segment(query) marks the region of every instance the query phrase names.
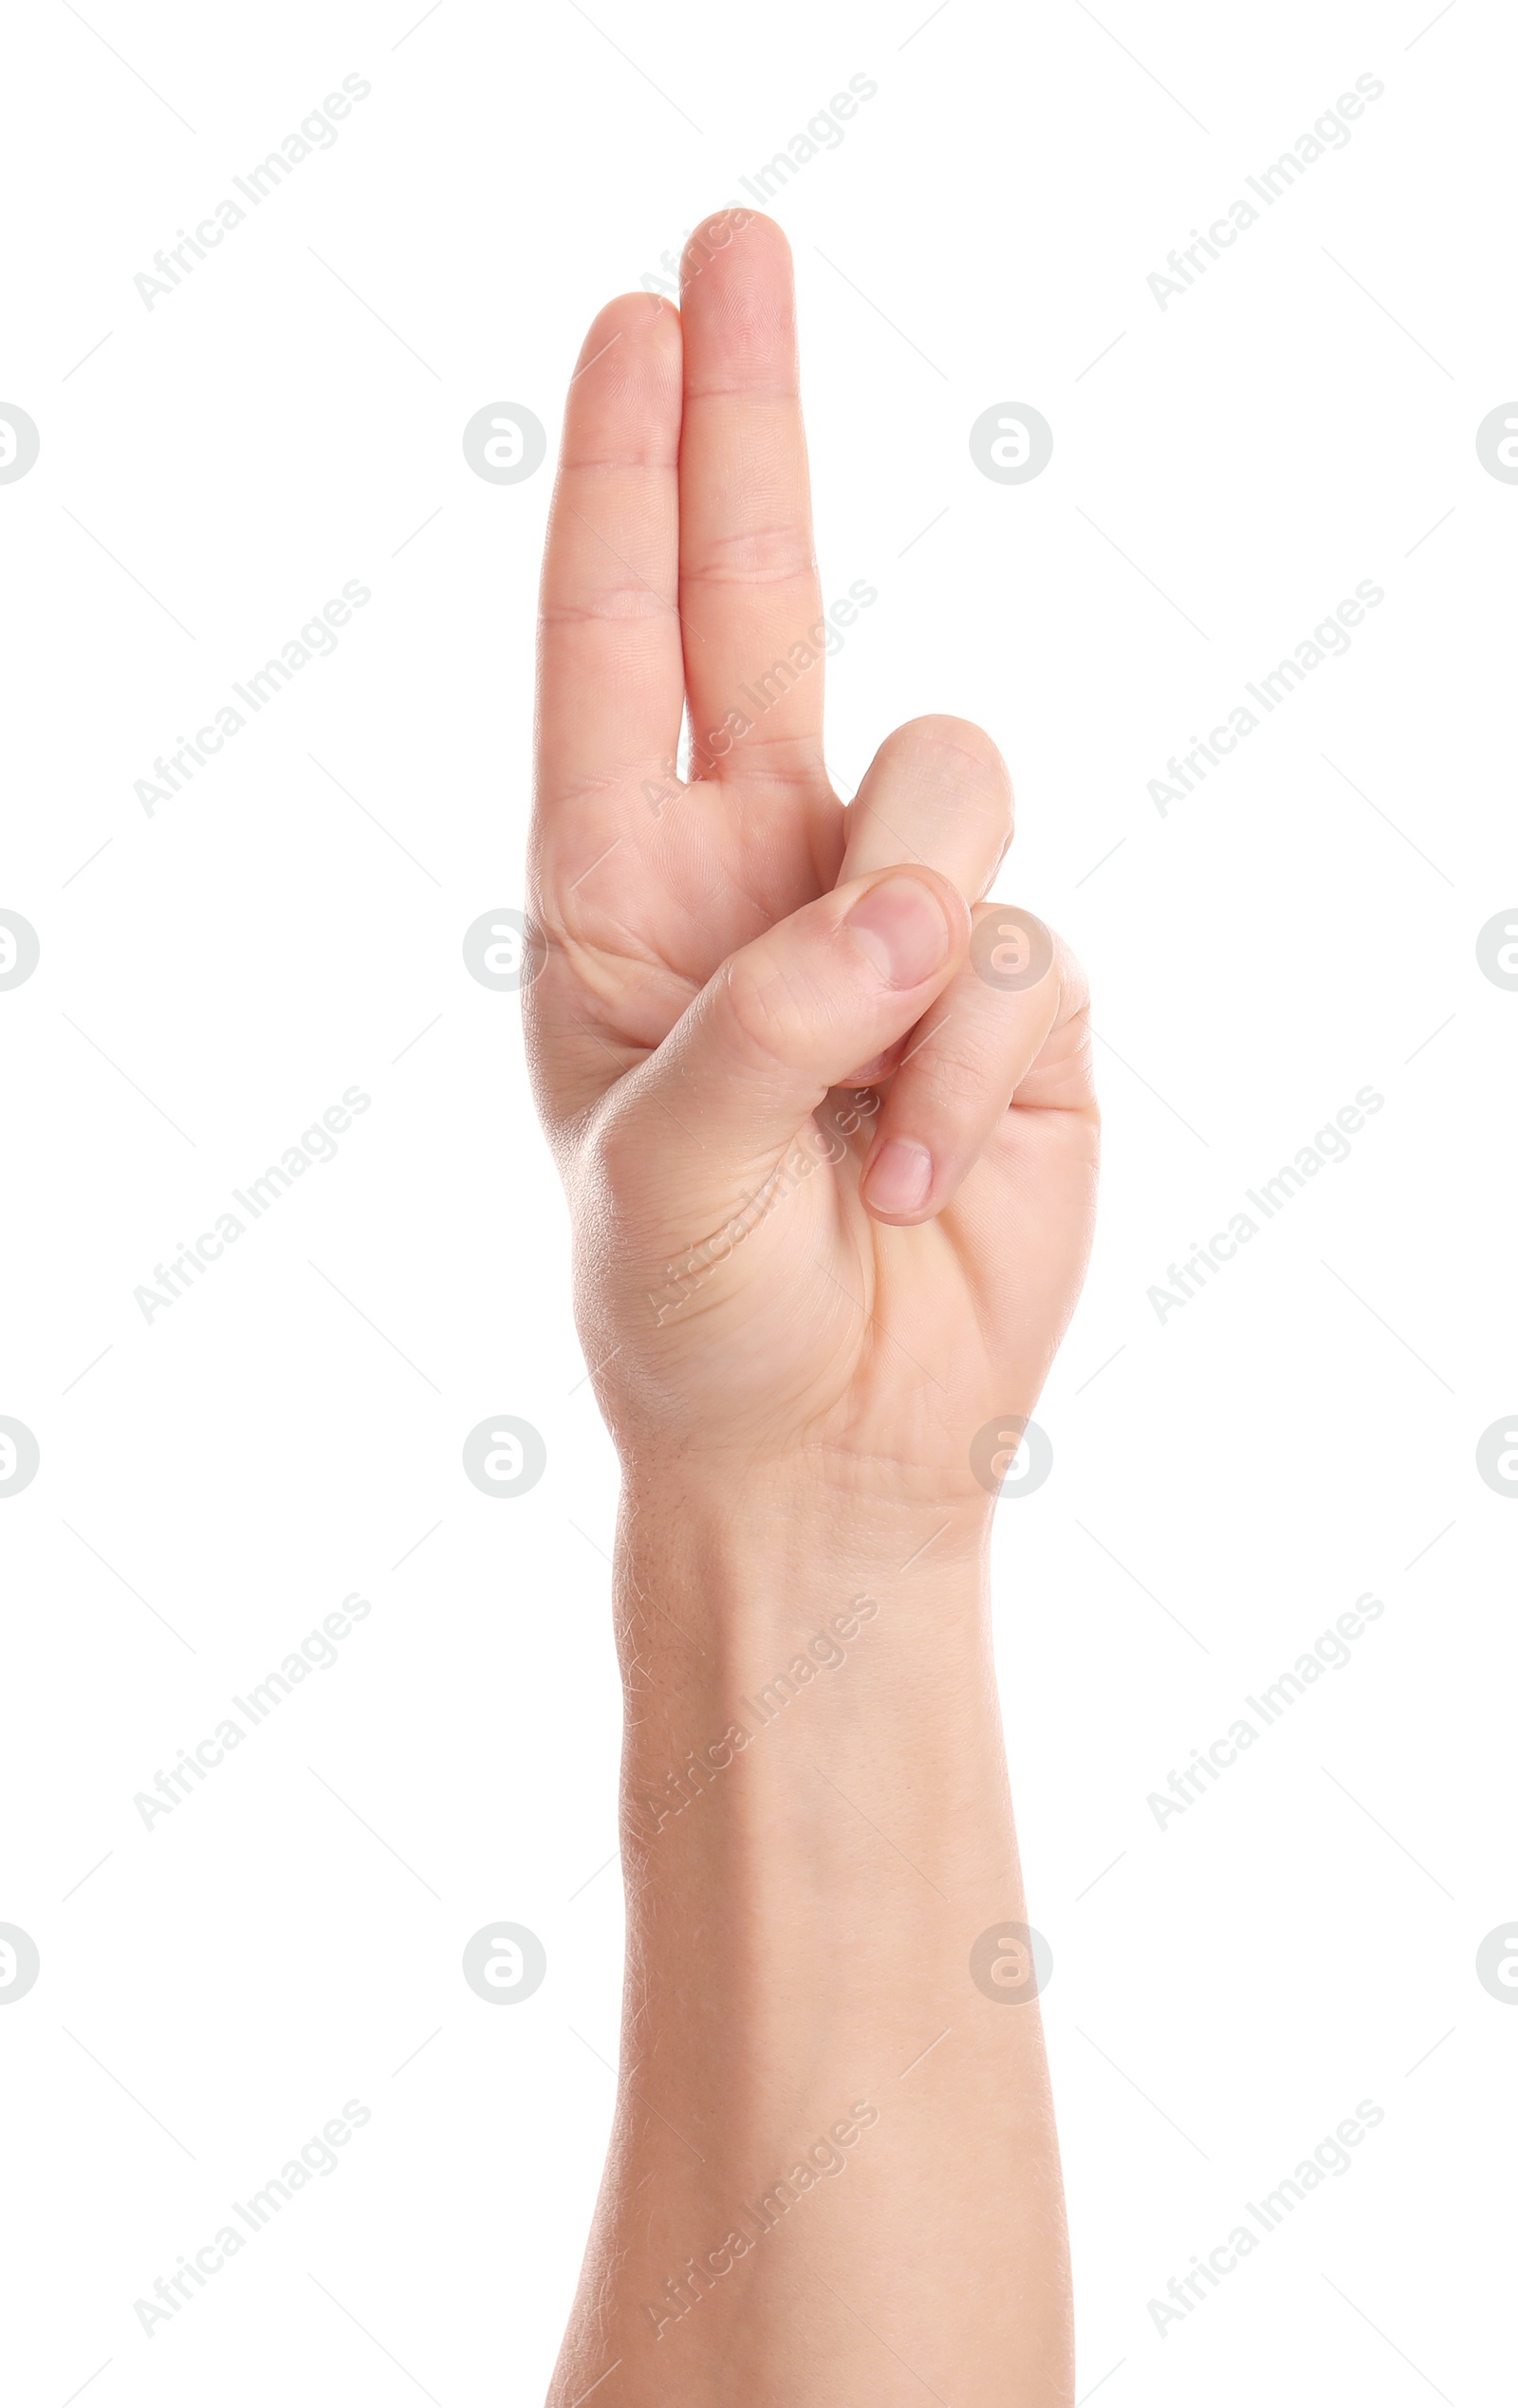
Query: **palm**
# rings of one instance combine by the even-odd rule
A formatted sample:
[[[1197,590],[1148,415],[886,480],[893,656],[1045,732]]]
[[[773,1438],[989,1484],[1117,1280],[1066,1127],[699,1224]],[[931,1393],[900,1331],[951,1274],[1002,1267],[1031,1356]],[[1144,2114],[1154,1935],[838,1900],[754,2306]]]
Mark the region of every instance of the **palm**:
[[[678,1086],[639,1079],[725,961],[845,880],[896,861],[928,861],[976,902],[1006,843],[1004,778],[992,748],[958,722],[919,723],[885,747],[849,814],[836,797],[822,759],[821,610],[812,565],[800,413],[782,369],[790,356],[789,278],[776,232],[760,219],[689,288],[682,332],[669,310],[629,300],[602,314],[572,396],[545,583],[542,762],[533,866],[534,914],[548,949],[529,997],[543,1107],[570,1155],[590,1128],[637,1131],[632,1142],[602,1150],[594,1257],[580,1288],[584,1339],[613,1395],[627,1380],[705,1432],[735,1421],[760,1449],[811,1444],[938,1475],[964,1465],[966,1430],[1031,1406],[1077,1292],[1088,1237],[1095,1140],[1082,997],[1068,975],[1037,1026],[1020,1010],[1016,1081],[942,1206],[916,1226],[885,1223],[860,1192],[873,1136],[908,1086],[964,1083],[980,1065],[989,992],[970,971],[910,1035],[796,1120],[794,1146],[756,1145],[747,1160],[704,1144]],[[788,661],[794,681],[763,710],[734,700],[775,660]],[[682,784],[672,767],[683,696],[688,698],[697,777]]]

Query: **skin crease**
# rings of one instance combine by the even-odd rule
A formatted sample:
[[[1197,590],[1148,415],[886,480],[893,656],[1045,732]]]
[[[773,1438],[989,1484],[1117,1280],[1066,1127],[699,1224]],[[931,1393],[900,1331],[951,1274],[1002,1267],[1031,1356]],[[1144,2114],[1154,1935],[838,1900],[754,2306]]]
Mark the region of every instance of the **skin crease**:
[[[1035,1402],[1077,1297],[1090,1241],[1099,1142],[1083,978],[1061,942],[1034,985],[1005,991],[970,956],[1012,826],[1009,781],[990,737],[954,717],[918,718],[888,737],[846,811],[825,772],[822,732],[824,612],[813,554],[788,250],[769,219],[737,211],[706,222],[688,249],[680,306],[629,294],[597,317],[571,384],[543,584],[538,785],[528,890],[540,967],[524,993],[537,1097],[571,1204],[579,1331],[623,1467],[615,1613],[626,1699],[622,1825],[629,1945],[613,2143],[549,2408],[891,2408],[935,2395],[953,2408],[1068,2408],[1074,2384],[1063,2197],[1038,2008],[1018,1986],[972,1979],[972,1948],[1007,1917],[1026,1921],[991,1658],[985,1558],[993,1501],[971,1467],[972,1441],[997,1423],[1004,1457]],[[692,776],[674,774],[687,705]]]

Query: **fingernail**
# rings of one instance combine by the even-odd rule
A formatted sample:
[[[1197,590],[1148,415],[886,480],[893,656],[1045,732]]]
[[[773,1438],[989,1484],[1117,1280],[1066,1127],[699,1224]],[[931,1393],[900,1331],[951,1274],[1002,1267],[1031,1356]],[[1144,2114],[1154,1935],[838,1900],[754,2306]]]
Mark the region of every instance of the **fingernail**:
[[[941,967],[949,951],[950,932],[944,912],[932,892],[914,877],[893,876],[871,888],[855,906],[843,924],[873,968],[889,987],[905,990],[919,984]]]
[[[933,1182],[933,1161],[929,1151],[916,1141],[894,1137],[883,1144],[863,1183],[867,1201],[881,1213],[905,1213],[918,1210],[927,1200]]]

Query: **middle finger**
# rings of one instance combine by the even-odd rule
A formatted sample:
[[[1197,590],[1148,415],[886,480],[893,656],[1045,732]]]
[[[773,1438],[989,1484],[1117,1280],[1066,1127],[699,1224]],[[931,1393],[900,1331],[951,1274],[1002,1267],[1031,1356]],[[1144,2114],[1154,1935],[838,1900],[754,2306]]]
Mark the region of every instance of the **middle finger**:
[[[793,285],[788,247],[778,226],[755,213],[734,212],[705,222],[687,248],[682,294],[685,383],[679,485],[680,604],[692,732],[692,777],[762,778],[816,791],[828,790],[823,757],[823,662],[826,639],[814,556],[805,443],[800,405]]]

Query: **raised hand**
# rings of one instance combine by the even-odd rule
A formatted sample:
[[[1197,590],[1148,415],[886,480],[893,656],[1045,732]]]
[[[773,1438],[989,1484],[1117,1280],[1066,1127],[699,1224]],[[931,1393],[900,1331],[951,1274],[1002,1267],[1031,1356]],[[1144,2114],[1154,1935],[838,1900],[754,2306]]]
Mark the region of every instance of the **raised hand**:
[[[682,313],[648,295],[612,302],[591,326],[570,393],[543,590],[539,780],[530,908],[546,953],[528,999],[538,1092],[576,1210],[582,1335],[620,1443],[780,1461],[852,1487],[968,1494],[970,1439],[990,1419],[1029,1414],[1075,1300],[1089,1241],[1098,1140],[1083,976],[1057,939],[1040,974],[1038,928],[982,900],[1011,839],[1010,786],[995,744],[973,725],[934,716],[888,736],[847,810],[828,779],[823,741],[824,620],[813,551],[788,249],[770,220],[737,212],[704,225],[688,250]],[[683,706],[690,712],[691,777],[675,776]]]

